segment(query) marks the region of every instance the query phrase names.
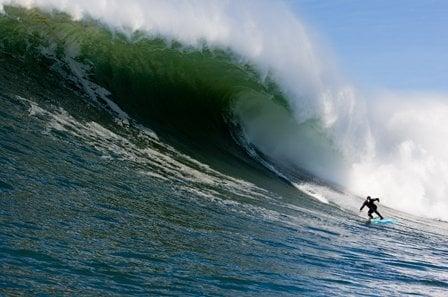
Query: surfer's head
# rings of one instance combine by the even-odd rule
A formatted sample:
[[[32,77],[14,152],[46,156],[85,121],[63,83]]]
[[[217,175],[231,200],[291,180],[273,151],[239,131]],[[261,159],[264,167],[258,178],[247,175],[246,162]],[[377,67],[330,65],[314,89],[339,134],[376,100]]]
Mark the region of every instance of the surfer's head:
[[[366,200],[371,200],[371,197],[369,196],[367,196]]]

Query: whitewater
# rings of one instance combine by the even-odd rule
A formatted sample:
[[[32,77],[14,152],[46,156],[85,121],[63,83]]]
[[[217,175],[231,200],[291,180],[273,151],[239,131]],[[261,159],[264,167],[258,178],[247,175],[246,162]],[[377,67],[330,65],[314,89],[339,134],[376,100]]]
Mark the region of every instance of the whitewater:
[[[0,175],[1,218],[0,222],[1,260],[0,293],[7,295],[60,294],[92,295],[319,295],[420,295],[442,296],[447,287],[447,257],[448,183],[448,154],[445,149],[447,108],[446,94],[396,91],[367,92],[356,88],[340,69],[285,1],[115,1],[0,0],[0,99],[1,103],[0,158],[3,168]],[[368,226],[358,212],[365,195],[381,197],[380,211],[399,222],[392,226]]]

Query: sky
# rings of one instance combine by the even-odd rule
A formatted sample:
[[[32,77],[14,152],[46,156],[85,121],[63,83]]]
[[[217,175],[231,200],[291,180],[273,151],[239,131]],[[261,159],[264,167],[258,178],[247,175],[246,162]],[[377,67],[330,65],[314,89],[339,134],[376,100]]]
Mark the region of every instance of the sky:
[[[340,67],[350,80],[364,88],[409,91],[425,91],[444,92],[448,91],[448,0],[294,0],[287,0],[300,17],[334,54]]]

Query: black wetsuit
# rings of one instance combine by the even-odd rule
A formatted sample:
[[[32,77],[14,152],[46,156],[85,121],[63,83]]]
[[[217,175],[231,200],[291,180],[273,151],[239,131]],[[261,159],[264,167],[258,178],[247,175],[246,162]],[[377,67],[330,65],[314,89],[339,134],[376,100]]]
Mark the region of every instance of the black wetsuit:
[[[382,215],[377,211],[377,205],[374,204],[375,201],[379,201],[379,198],[373,198],[375,199],[365,200],[364,202],[360,209],[362,212],[362,209],[366,206],[369,208],[368,215],[370,218],[371,219],[373,218],[372,213],[376,213],[381,219],[383,219]]]

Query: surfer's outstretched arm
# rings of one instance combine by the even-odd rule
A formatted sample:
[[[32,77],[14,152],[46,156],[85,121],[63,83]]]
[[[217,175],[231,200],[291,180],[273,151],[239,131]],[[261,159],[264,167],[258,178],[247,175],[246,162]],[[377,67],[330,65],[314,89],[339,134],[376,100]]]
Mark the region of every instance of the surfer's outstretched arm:
[[[378,198],[374,198],[370,200],[375,201],[381,202],[380,201],[380,199]]]
[[[364,202],[361,207],[360,210],[361,212],[362,210],[366,205],[366,202]]]

